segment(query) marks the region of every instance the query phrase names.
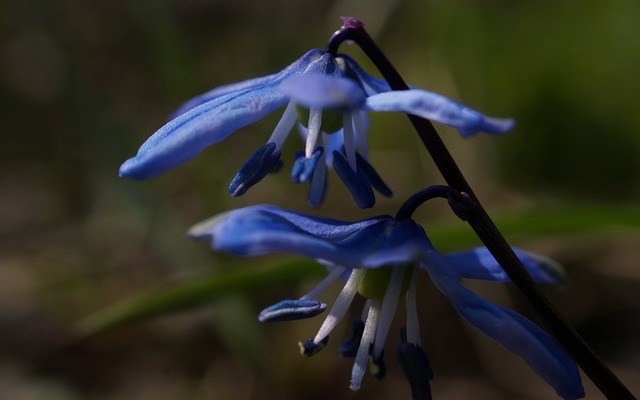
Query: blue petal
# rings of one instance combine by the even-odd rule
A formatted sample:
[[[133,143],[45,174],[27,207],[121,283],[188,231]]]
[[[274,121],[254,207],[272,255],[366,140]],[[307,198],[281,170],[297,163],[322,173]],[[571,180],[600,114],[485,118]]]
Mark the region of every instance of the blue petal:
[[[355,108],[365,101],[366,96],[362,89],[356,82],[351,79],[339,77],[318,73],[307,73],[303,75],[294,76],[284,80],[280,86],[280,90],[297,103],[308,108],[314,107],[319,108]]]
[[[391,265],[404,264],[408,262],[418,262],[425,261],[425,257],[428,252],[433,251],[433,247],[422,227],[417,224],[411,219],[404,219],[397,222],[397,224],[389,234],[384,244],[379,250],[372,252],[363,260],[363,264],[369,267],[377,267]]]
[[[276,144],[272,142],[259,148],[243,166],[231,182],[229,188],[229,193],[234,197],[240,196],[247,192],[247,190],[264,178],[267,174],[280,166],[281,151],[275,151]]]
[[[333,165],[336,172],[350,192],[357,205],[361,208],[371,208],[375,203],[375,196],[369,180],[362,170],[353,171],[343,156],[339,152],[335,151],[333,153]]]
[[[312,49],[300,58],[280,72],[266,76],[251,79],[231,84],[221,86],[214,88],[207,92],[197,96],[185,102],[176,110],[171,115],[168,120],[173,119],[182,114],[198,106],[216,98],[234,92],[257,88],[271,83],[275,81],[281,81],[283,77],[289,76],[302,71],[308,66],[311,61],[323,55],[326,51],[319,49]]]
[[[510,279],[486,247],[479,247],[472,250],[449,254],[445,256],[455,266],[455,270],[460,278],[465,278],[487,280],[501,282],[511,281]],[[565,284],[567,280],[566,275],[560,265],[552,260],[542,256],[524,251],[520,249],[514,248],[514,251],[528,272],[536,282],[556,285]]]
[[[433,254],[427,267],[434,283],[449,299],[462,317],[469,323],[487,335],[500,343],[512,352],[522,357],[536,373],[551,385],[563,399],[576,399],[584,396],[584,391],[576,364],[555,339],[530,321],[519,314],[483,299],[461,285],[449,272],[454,266],[448,263],[445,258]]]
[[[241,255],[255,255],[271,253],[288,253],[301,255],[309,258],[323,260],[335,265],[341,265],[351,268],[369,268],[379,266],[383,256],[402,264],[416,261],[416,251],[409,252],[405,251],[409,246],[418,247],[423,239],[416,237],[415,228],[399,224],[390,216],[381,216],[354,222],[346,222],[304,215],[275,207],[262,205],[244,208],[232,211],[196,225],[189,232],[191,237],[211,240],[211,248],[228,251]],[[416,240],[418,244],[388,241],[389,236],[395,234],[410,242]],[[369,256],[384,248],[385,253],[378,258]],[[403,234],[404,229],[409,233]]]
[[[120,168],[120,176],[141,179],[152,178],[193,159],[205,148],[221,141],[237,130],[259,120],[283,105],[289,100],[277,90],[274,84],[256,89],[249,89],[220,97],[203,104],[179,116],[162,127],[143,144],[135,157],[126,161]]]
[[[297,300],[284,300],[268,307],[261,311],[258,318],[260,322],[278,322],[304,319],[313,317],[323,312],[326,308],[326,304],[314,299],[299,299]]]
[[[154,177],[193,159],[205,148],[223,140],[232,133],[241,128],[257,121],[285,104],[289,98],[277,89],[283,79],[309,69],[318,53],[312,51],[304,56],[294,64],[297,68],[287,68],[286,73],[278,74],[277,78],[260,86],[252,86],[216,97],[187,111],[169,122],[152,135],[140,148],[136,156],[126,161],[120,168],[120,176],[141,179]]]
[[[503,119],[487,117],[478,112],[445,97],[435,93],[415,89],[411,90],[387,92],[368,97],[364,109],[372,111],[398,111],[418,116],[457,128],[462,136],[466,137],[480,131],[491,133],[502,133],[511,129],[515,122],[511,119]]]
[[[370,96],[374,94],[390,91],[392,90],[389,86],[386,80],[376,78],[366,73],[354,59],[348,55],[340,53],[337,57],[344,59],[348,67],[347,71],[353,71],[363,86],[366,93]]]

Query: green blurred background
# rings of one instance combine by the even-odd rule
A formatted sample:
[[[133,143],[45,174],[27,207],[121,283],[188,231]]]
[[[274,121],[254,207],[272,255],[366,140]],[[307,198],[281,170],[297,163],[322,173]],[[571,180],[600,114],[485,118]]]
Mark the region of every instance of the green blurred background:
[[[151,181],[137,182],[117,178],[117,169],[181,102],[211,87],[278,71],[310,48],[323,47],[343,15],[358,16],[410,84],[447,95],[489,115],[516,117],[518,125],[509,135],[461,140],[452,129],[437,127],[480,198],[513,244],[550,255],[566,266],[572,282],[564,288],[543,288],[559,309],[635,393],[640,393],[640,116],[640,2],[629,0],[594,1],[414,0],[259,1],[193,0],[156,1],[6,0],[0,4],[0,130],[0,397],[8,399],[399,399],[411,394],[393,355],[398,338],[391,334],[387,346],[389,374],[382,383],[368,377],[357,394],[348,389],[351,361],[337,357],[337,342],[349,335],[350,323],[341,324],[328,348],[310,360],[299,356],[296,342],[314,335],[322,319],[279,325],[260,325],[255,318],[260,309],[281,299],[300,295],[322,276],[322,269],[294,258],[269,257],[242,259],[210,252],[205,243],[192,243],[184,234],[191,225],[218,212],[250,204],[272,203],[306,212],[306,187],[292,185],[287,172],[270,176],[240,199],[230,199],[225,188],[239,167],[267,139],[279,117],[277,112],[202,153],[196,160]],[[419,301],[423,342],[437,376],[432,385],[436,399],[554,399],[553,392],[518,359],[465,325],[425,276],[420,283]],[[403,115],[373,115],[369,158],[396,193],[393,199],[379,199],[375,210],[358,210],[333,174],[326,203],[315,214],[353,219],[394,212],[408,195],[427,185],[442,182]],[[440,250],[449,251],[479,244],[467,228],[451,216],[445,204],[434,202],[416,214]],[[536,318],[518,293],[508,285],[470,285],[483,296]],[[377,74],[356,47],[343,45],[342,49]],[[286,146],[285,163],[301,145],[292,136]],[[585,377],[588,399],[603,398]],[[322,298],[331,303],[340,288],[335,287]]]

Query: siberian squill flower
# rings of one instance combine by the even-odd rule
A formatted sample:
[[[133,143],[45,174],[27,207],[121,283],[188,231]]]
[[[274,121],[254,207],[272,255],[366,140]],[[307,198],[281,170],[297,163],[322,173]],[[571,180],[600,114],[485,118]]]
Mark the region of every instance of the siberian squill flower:
[[[410,383],[414,400],[430,398],[431,369],[421,343],[416,305],[416,284],[420,270],[426,270],[437,288],[447,297],[461,316],[470,324],[518,355],[564,399],[576,399],[585,396],[575,363],[554,338],[520,314],[485,300],[461,284],[462,279],[476,279],[503,282],[509,279],[485,247],[444,256],[436,251],[421,226],[411,219],[380,216],[354,222],[347,222],[310,216],[267,205],[259,205],[227,212],[195,226],[190,231],[191,237],[209,239],[213,249],[227,251],[239,255],[257,255],[269,253],[292,253],[314,259],[328,267],[328,276],[301,298],[284,300],[263,310],[258,318],[263,322],[282,321],[312,317],[323,312],[327,306],[316,297],[333,282],[346,282],[316,335],[300,344],[302,354],[312,355],[326,345],[330,333],[346,313],[357,293],[367,299],[361,319],[355,323],[353,337],[340,347],[341,355],[354,357],[350,387],[355,391],[360,387],[367,366],[374,377],[383,378],[385,371],[383,350],[398,303],[404,297],[406,304],[407,324],[401,333],[402,343],[396,348],[400,363]],[[561,284],[562,278],[553,262],[520,250],[515,251],[535,281],[550,284]]]
[[[205,148],[221,141],[240,129],[257,121],[281,107],[285,108],[282,117],[267,142],[254,153],[231,182],[229,189],[231,196],[240,196],[269,173],[280,169],[282,145],[295,126],[301,131],[305,144],[293,163],[292,178],[295,183],[310,183],[309,202],[313,207],[321,204],[325,193],[327,167],[334,168],[361,208],[373,207],[375,199],[372,187],[387,197],[391,195],[391,191],[367,160],[367,144],[365,135],[368,127],[367,111],[395,111],[413,114],[457,128],[464,137],[476,132],[503,133],[513,126],[513,120],[487,117],[443,96],[422,90],[391,91],[387,83],[368,74],[349,56],[342,54],[335,56],[320,48],[309,51],[279,73],[215,88],[186,102],[172,115],[171,119],[148,139],[140,148],[136,156],[126,161],[120,168],[120,176],[141,179],[152,178],[193,159]]]

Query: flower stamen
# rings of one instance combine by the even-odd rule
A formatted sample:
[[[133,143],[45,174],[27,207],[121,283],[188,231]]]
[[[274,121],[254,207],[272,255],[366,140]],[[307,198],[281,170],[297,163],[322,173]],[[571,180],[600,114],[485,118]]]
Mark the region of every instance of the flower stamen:
[[[327,172],[326,157],[326,152],[322,152],[312,176],[308,198],[309,205],[312,207],[318,207],[323,202],[326,190],[327,181],[326,176]],[[325,138],[326,134],[323,133],[318,140],[318,146],[324,146]]]
[[[287,137],[288,137],[295,124],[298,119],[296,108],[296,105],[294,101],[290,101],[287,106],[281,118],[274,129],[271,136],[267,142],[272,142],[276,144],[276,150],[280,150]]]
[[[350,276],[331,309],[329,314],[325,319],[318,332],[314,338],[312,343],[319,344],[324,340],[342,318],[353,300],[366,271],[363,269],[353,269]]]
[[[299,299],[301,300],[312,299],[322,292],[340,276],[347,268],[341,267],[334,267],[329,273],[322,281],[317,284],[308,292]]]
[[[313,154],[316,148],[317,143],[320,133],[322,118],[322,108],[310,108],[310,110],[305,150],[305,157],[310,158]]]
[[[406,333],[406,342],[412,343],[419,346],[420,344],[420,338],[418,318],[416,302],[417,282],[417,274],[419,269],[417,266],[412,268],[410,281],[409,282],[409,287],[406,294],[406,312],[407,316]]]
[[[366,139],[367,123],[367,117],[365,112],[360,110],[353,110],[351,113],[353,123],[353,127],[355,136],[355,142],[356,146],[359,150],[362,156],[366,159],[368,158],[368,144]]]
[[[398,267],[393,268],[382,303],[379,320],[376,331],[373,348],[373,358],[377,359],[381,357],[384,344],[390,328],[396,310],[403,285],[404,267],[396,266]]]
[[[376,334],[376,328],[380,314],[381,306],[381,302],[372,298],[365,324],[364,330],[352,370],[350,389],[355,391],[359,389],[366,369],[365,367],[369,357],[370,349]]]
[[[343,113],[343,133],[344,143],[346,158],[351,168],[355,172],[357,172],[356,153],[355,138],[355,134],[353,124],[353,113],[349,110],[344,110]]]

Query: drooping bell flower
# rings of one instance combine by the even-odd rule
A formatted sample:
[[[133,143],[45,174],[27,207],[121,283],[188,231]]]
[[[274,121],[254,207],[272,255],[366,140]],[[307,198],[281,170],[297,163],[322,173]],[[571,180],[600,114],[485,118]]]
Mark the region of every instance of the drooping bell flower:
[[[554,338],[520,314],[481,298],[462,284],[463,278],[503,282],[510,280],[485,247],[453,254],[440,254],[435,250],[422,227],[410,218],[396,218],[385,215],[354,222],[348,222],[305,215],[272,206],[259,205],[231,211],[194,226],[190,231],[191,237],[209,240],[213,249],[227,251],[238,255],[251,256],[272,253],[290,253],[314,259],[328,267],[328,276],[301,298],[284,300],[264,309],[258,318],[263,322],[285,321],[317,316],[326,310],[328,304],[316,299],[330,284],[342,282],[344,286],[315,336],[300,343],[302,354],[313,355],[326,346],[331,332],[343,318],[357,294],[367,299],[361,318],[354,325],[353,336],[339,348],[342,355],[354,358],[350,387],[355,391],[360,387],[367,367],[375,378],[382,378],[386,370],[383,351],[396,310],[404,297],[407,318],[396,353],[411,386],[413,399],[429,399],[432,370],[421,344],[416,303],[416,283],[421,271],[426,271],[437,288],[447,297],[463,319],[519,356],[564,399],[576,399],[585,396],[575,362]],[[545,258],[515,248],[516,253],[535,282],[560,285],[564,279],[557,264]]]
[[[233,133],[283,107],[283,115],[266,143],[255,152],[240,170],[230,184],[229,191],[232,196],[240,196],[271,172],[280,170],[282,145],[297,124],[305,142],[304,149],[297,156],[292,169],[292,180],[296,183],[310,183],[309,202],[314,208],[321,204],[325,194],[327,168],[334,168],[360,208],[372,207],[375,202],[374,189],[388,197],[392,192],[368,161],[366,132],[369,125],[367,113],[374,111],[395,111],[417,115],[458,129],[463,137],[479,132],[502,133],[513,127],[513,120],[487,117],[443,96],[422,90],[391,91],[387,83],[368,74],[350,57],[344,54],[333,55],[324,50],[315,48],[278,73],[216,88],[188,101],[173,114],[170,120],[149,138],[140,148],[137,155],[124,162],[120,168],[120,176],[141,179],[152,178],[193,159],[206,147],[219,143]]]

